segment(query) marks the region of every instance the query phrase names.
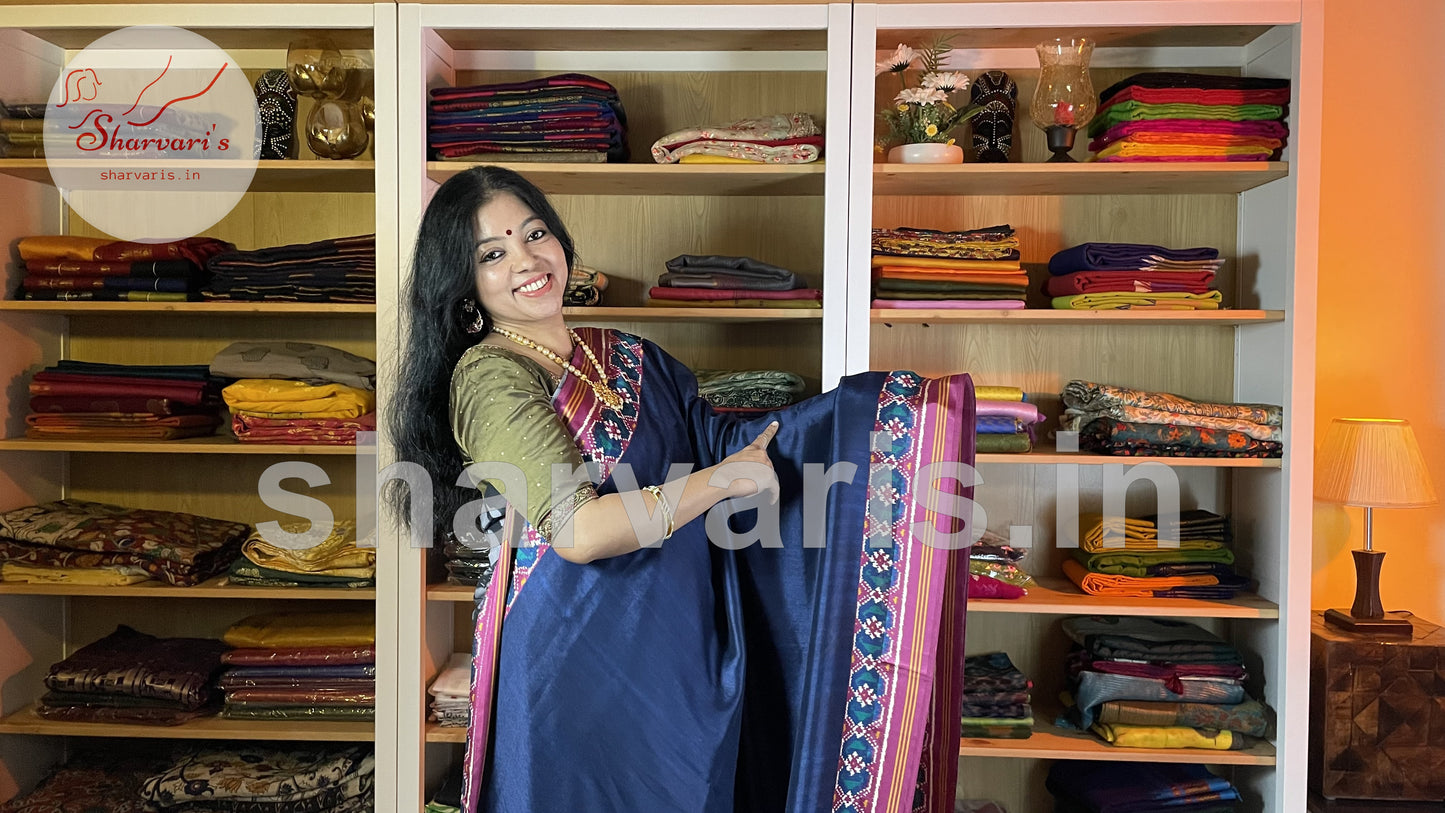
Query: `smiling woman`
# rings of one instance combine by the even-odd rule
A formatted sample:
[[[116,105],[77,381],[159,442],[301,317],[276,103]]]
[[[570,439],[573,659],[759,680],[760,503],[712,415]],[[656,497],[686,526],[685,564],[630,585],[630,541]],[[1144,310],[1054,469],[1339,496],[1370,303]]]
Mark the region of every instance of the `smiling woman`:
[[[759,418],[716,413],[698,396],[694,375],[646,339],[614,331],[568,328],[562,317],[562,294],[574,256],[572,240],[543,194],[512,171],[484,166],[459,173],[438,189],[421,222],[411,279],[401,409],[389,416],[402,461],[423,464],[437,484],[433,531],[494,546],[495,575],[478,601],[463,799],[466,811],[578,809],[726,811],[830,809],[838,798],[857,811],[911,809],[917,793],[931,800],[927,810],[952,809],[967,552],[934,478],[974,482],[958,464],[973,461],[973,393],[967,375],[929,380],[908,372],[870,373],[845,379],[837,390]],[[466,465],[485,490],[503,492],[506,519],[482,529],[463,505],[477,493],[447,487]],[[834,491],[803,488],[808,462],[824,464]],[[822,529],[804,518],[822,512]]]

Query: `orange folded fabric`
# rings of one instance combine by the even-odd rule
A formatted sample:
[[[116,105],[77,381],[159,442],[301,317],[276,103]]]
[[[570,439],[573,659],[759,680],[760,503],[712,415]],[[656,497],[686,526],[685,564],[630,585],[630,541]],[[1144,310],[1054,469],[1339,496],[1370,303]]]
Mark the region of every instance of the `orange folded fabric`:
[[[41,235],[22,238],[17,246],[22,260],[64,260],[93,261],[95,249],[116,242],[111,239],[58,235]]]
[[[940,269],[919,269],[889,266],[876,269],[876,278],[902,280],[953,282],[972,282],[990,284],[1027,286],[1028,282],[1027,274],[1015,271],[995,272],[965,271],[956,271]]]
[[[924,257],[911,257],[874,255],[870,261],[874,268],[888,266],[897,267],[983,271],[1019,272],[1022,268],[1018,260],[977,260]]]
[[[1266,147],[1273,150],[1281,148],[1283,144],[1281,139],[1253,136],[1241,136],[1225,134],[1164,132],[1136,132],[1119,141],[1126,141],[1137,144],[1180,144],[1206,146],[1234,146],[1243,147],[1247,146]]]
[[[1165,590],[1176,587],[1218,585],[1218,578],[1210,575],[1141,578],[1095,573],[1090,571],[1081,563],[1073,559],[1066,559],[1063,565],[1064,574],[1087,594],[1114,597],[1133,597],[1152,598],[1156,590]]]

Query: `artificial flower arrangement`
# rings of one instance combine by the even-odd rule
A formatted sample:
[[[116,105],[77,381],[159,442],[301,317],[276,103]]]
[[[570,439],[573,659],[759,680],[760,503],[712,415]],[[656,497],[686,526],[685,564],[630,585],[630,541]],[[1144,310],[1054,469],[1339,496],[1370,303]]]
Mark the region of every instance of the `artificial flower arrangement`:
[[[901,89],[894,99],[894,106],[879,113],[879,117],[888,125],[889,133],[879,140],[878,148],[885,149],[891,145],[923,143],[938,143],[953,144],[952,129],[981,112],[982,107],[966,104],[955,106],[949,99],[956,93],[965,93],[970,81],[964,73],[940,70],[940,62],[952,48],[946,38],[941,38],[920,51],[901,43],[887,59],[877,64],[875,76],[890,72],[899,76]],[[919,87],[909,86],[906,72],[916,65],[923,70]]]

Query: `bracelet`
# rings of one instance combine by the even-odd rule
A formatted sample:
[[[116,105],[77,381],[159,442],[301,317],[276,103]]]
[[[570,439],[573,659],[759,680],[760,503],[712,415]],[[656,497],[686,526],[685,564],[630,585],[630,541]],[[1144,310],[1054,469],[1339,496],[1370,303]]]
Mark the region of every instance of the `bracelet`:
[[[665,541],[673,535],[675,529],[673,513],[667,498],[660,487],[655,485],[650,485],[640,489],[654,496],[657,506],[661,509],[666,525],[666,531],[660,541]]]

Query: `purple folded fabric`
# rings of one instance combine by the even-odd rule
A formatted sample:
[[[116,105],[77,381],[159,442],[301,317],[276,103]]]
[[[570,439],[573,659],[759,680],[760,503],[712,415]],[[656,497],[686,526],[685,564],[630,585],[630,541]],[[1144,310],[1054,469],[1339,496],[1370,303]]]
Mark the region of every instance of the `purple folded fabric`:
[[[1026,304],[1020,300],[886,300],[874,299],[870,307],[877,309],[935,309],[946,310],[950,309],[969,310],[1024,309]]]
[[[1011,418],[1027,425],[1039,422],[1044,418],[1036,405],[1026,402],[1018,402],[981,399],[976,401],[976,416],[981,417],[1004,417]]]
[[[1288,129],[1283,123],[1276,121],[1241,121],[1178,119],[1155,120],[1122,122],[1109,128],[1089,143],[1090,151],[1097,152],[1117,141],[1139,133],[1167,133],[1229,135],[1284,140],[1288,135]]]
[[[1102,271],[1119,270],[1135,270],[1144,267],[1147,258],[1152,257],[1185,261],[1218,259],[1218,249],[1210,247],[1202,247],[1182,249],[1170,249],[1155,245],[1144,244],[1091,242],[1082,244],[1057,252],[1049,261],[1049,272],[1055,276],[1086,270]]]

